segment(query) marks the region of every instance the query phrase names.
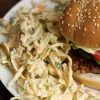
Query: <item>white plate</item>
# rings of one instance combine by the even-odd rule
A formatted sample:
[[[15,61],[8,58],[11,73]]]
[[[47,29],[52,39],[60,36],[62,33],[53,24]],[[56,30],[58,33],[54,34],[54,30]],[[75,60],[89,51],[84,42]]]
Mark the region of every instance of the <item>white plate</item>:
[[[18,94],[16,84],[15,84],[11,87],[9,89],[8,84],[8,83],[13,77],[13,76],[10,70],[8,69],[10,68],[6,68],[8,67],[0,64],[0,79],[1,81],[11,94],[15,96],[16,96],[20,95]],[[23,7],[27,7],[31,8],[32,7],[31,2],[31,0],[22,0],[13,7],[12,8],[12,9],[8,11],[8,12],[4,17],[4,19],[9,20],[13,15],[14,17],[14,15],[19,8]],[[46,5],[46,6],[51,8],[55,6],[56,4],[53,3],[48,0],[47,1],[45,5]],[[3,41],[5,41],[5,38],[4,37],[0,35],[0,42]],[[39,3],[40,0],[35,0],[36,3]]]
[[[11,94],[15,96],[16,96],[20,95],[18,94],[16,84],[15,84],[10,88],[8,88],[8,83],[13,77],[13,76],[10,70],[8,70],[10,69],[6,67],[8,66],[4,66],[0,64],[0,79],[1,81]],[[31,0],[23,0],[18,3],[10,10],[9,11],[4,17],[4,19],[10,20],[8,19],[12,18],[10,17],[15,15],[14,14],[17,12],[15,11],[24,6],[25,7],[30,7],[28,8],[32,7],[31,2]],[[52,3],[51,5],[51,2],[48,0],[47,1],[46,3],[47,7],[53,8],[51,7],[53,7],[57,4]],[[0,41],[5,41],[5,38],[1,36],[0,37]],[[35,0],[37,4],[40,0]]]
[[[11,88],[8,88],[8,83],[12,78],[13,76],[10,70],[8,70],[10,69],[6,67],[8,66],[4,66],[0,64],[0,79],[1,81],[8,90],[9,92],[15,96],[16,96],[20,95],[17,93],[17,88],[15,83]],[[32,0],[23,0],[18,3],[13,7],[12,7],[11,11],[10,9],[9,12],[4,16],[4,20],[5,19],[9,20],[11,16],[13,16],[15,14],[16,10],[17,10],[21,7],[26,6],[27,7],[31,7],[31,3],[29,2]],[[0,36],[0,41],[5,41],[5,38],[4,38]]]

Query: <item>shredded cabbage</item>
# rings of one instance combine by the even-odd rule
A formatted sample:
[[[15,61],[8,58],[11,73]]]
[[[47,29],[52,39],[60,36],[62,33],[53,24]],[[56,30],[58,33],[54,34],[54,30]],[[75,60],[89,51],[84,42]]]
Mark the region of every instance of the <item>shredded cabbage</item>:
[[[8,39],[8,40],[0,44],[1,48],[0,49],[0,63],[9,65],[8,67],[12,69],[14,73],[14,77],[13,78],[8,84],[9,87],[16,83],[17,85],[18,93],[21,95],[18,97],[14,97],[10,99],[12,100],[67,100],[91,100],[100,100],[100,95],[95,94],[95,93],[90,91],[86,92],[85,92],[84,88],[77,85],[72,76],[73,75],[72,66],[72,59],[68,56],[68,52],[70,48],[67,42],[61,35],[61,33],[59,27],[60,18],[62,17],[62,12],[63,12],[66,0],[55,0],[57,4],[57,6],[53,8],[48,8],[43,4],[47,1],[45,0],[41,0],[41,4],[36,4],[35,5],[34,0],[32,1],[33,7],[30,9],[25,7],[21,8],[17,11],[15,16],[10,19],[9,23],[5,21],[0,19],[0,31],[1,29],[3,34],[5,33]],[[63,4],[63,6],[60,5]]]

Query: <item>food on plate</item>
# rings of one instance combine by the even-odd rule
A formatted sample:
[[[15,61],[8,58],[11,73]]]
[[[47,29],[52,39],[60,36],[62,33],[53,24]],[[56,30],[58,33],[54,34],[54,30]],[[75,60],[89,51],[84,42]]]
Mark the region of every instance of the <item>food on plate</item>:
[[[73,80],[72,59],[68,54],[69,50],[70,50],[70,46],[68,43],[61,34],[60,28],[60,23],[66,3],[67,3],[68,6],[70,2],[66,2],[65,4],[59,0],[55,0],[56,5],[55,6],[50,8],[46,5],[48,1],[49,0],[42,0],[38,3],[36,3],[32,0],[32,8],[29,8],[23,7],[16,11],[16,14],[7,22],[1,19],[1,29],[5,30],[7,30],[2,33],[3,34],[7,37],[7,40],[1,43],[0,44],[0,63],[7,66],[13,75],[13,77],[8,84],[9,89],[10,88],[16,83],[17,89],[16,91],[20,94],[10,99],[13,100],[64,100],[79,100],[83,99],[88,100],[92,98],[94,100],[100,99],[100,95],[98,92],[94,92],[93,90],[86,89],[85,90],[83,85],[78,85],[74,79]],[[10,27],[5,27],[8,26]]]
[[[73,60],[73,65],[74,75],[75,79],[76,79],[80,82],[81,82],[87,86],[96,89],[100,90],[100,1],[98,0],[75,0],[77,1],[72,0],[72,1],[66,8],[64,12],[64,16],[62,20],[61,27],[63,36],[69,41],[70,41],[71,49],[71,50],[69,53]]]

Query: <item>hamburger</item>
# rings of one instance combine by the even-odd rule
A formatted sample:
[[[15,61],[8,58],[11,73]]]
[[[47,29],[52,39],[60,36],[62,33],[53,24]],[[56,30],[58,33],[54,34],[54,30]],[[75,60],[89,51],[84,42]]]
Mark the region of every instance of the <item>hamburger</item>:
[[[70,49],[69,54],[72,58],[73,62],[73,69],[74,73],[73,75],[76,80],[87,86],[95,89],[100,90],[100,1],[98,0],[72,0],[66,7],[64,11],[64,15],[61,22],[61,30],[64,37],[69,41],[69,45],[71,46],[71,51]]]

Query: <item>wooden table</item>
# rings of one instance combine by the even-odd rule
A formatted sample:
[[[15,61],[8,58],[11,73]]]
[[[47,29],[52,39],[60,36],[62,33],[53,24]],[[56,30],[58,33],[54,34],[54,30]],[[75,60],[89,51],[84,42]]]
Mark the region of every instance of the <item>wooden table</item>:
[[[11,10],[11,7],[17,3],[17,2],[21,0],[0,0],[0,17],[1,19],[10,8]],[[12,96],[3,85],[0,81],[0,100],[9,100]]]

